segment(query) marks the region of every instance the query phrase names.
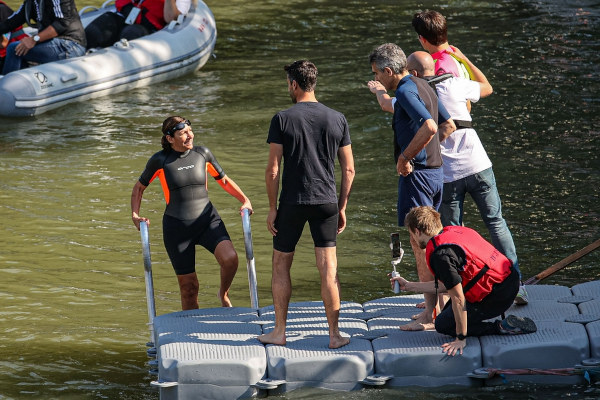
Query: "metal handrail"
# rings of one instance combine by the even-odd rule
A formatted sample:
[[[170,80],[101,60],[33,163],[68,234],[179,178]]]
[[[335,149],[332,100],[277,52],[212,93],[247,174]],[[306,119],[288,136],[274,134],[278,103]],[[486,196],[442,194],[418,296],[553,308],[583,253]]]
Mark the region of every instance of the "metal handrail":
[[[251,229],[250,220],[250,214],[248,209],[244,209],[242,212],[242,224],[244,236],[244,241],[246,253],[249,287],[251,303],[252,308],[258,309],[259,305],[257,289],[257,282],[253,250]]]
[[[152,271],[152,267],[150,251],[148,224],[143,220],[140,224],[140,231],[142,246],[146,292],[147,309],[148,313],[150,334],[152,344],[154,341],[154,329],[153,322],[156,315]]]

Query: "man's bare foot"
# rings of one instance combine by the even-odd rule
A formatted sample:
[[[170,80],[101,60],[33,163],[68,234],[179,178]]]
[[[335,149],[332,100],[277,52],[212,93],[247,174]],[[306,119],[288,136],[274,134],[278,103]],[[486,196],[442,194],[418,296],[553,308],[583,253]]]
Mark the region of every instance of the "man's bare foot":
[[[286,343],[286,338],[285,333],[282,335],[275,333],[275,331],[274,331],[269,332],[269,333],[258,336],[257,338],[260,342],[264,344],[285,345]]]
[[[424,301],[419,303],[418,303],[414,306],[417,308],[424,309],[426,306]]]
[[[419,319],[424,318],[425,311],[423,311],[417,314],[412,315],[411,318],[413,320],[421,320]]]
[[[416,331],[431,330],[435,328],[435,326],[433,322],[425,323],[414,321],[407,324],[403,325],[400,326],[400,330],[407,331]]]
[[[232,307],[232,304],[227,294],[226,294],[223,296],[221,296],[221,292],[220,289],[217,295],[221,302],[223,308],[224,307]]]
[[[338,336],[330,336],[330,339],[329,348],[334,349],[342,347],[346,345],[350,342],[350,338],[344,337],[340,335],[336,335]]]
[[[417,315],[413,322],[400,326],[400,329],[404,331],[413,331],[430,330],[435,328],[435,326],[431,315],[427,316],[425,310],[423,312]]]

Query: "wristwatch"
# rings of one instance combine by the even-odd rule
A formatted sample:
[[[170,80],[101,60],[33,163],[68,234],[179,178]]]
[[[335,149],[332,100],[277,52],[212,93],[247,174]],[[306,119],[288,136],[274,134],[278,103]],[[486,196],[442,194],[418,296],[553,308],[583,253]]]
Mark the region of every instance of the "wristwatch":
[[[40,40],[40,36],[36,34],[37,35],[33,36],[33,38],[34,42],[38,43]]]
[[[461,334],[457,334],[456,337],[456,338],[460,340],[464,340],[466,339],[466,335]]]

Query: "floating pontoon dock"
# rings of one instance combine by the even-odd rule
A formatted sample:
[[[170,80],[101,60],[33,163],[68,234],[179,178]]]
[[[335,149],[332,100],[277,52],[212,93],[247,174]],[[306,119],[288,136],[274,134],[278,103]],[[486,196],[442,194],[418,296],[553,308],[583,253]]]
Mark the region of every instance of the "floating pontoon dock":
[[[157,356],[153,364],[158,377],[152,384],[160,389],[160,399],[226,399],[264,397],[306,387],[315,387],[345,391],[358,390],[369,386],[388,387],[475,387],[511,381],[546,384],[583,384],[600,370],[600,304],[600,280],[572,286],[528,285],[529,305],[513,306],[506,313],[529,317],[536,321],[539,330],[531,335],[467,337],[468,344],[462,356],[449,357],[442,353],[440,345],[452,339],[435,331],[403,332],[397,327],[410,321],[410,317],[418,311],[414,305],[424,297],[417,295],[403,295],[370,301],[363,304],[348,302],[342,304],[340,319],[341,331],[352,337],[350,344],[339,349],[329,350],[327,324],[322,302],[291,303],[288,317],[287,346],[262,345],[256,337],[272,329],[274,324],[273,306],[258,309],[244,308],[217,308],[178,312],[156,317],[154,321],[154,348],[148,352]]]

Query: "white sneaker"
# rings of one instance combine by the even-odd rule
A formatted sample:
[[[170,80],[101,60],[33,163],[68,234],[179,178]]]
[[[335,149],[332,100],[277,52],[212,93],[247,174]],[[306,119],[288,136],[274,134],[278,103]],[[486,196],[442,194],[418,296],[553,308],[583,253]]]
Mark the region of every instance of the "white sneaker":
[[[520,284],[519,290],[514,300],[514,303],[518,305],[524,305],[528,304],[528,295],[526,290],[524,286]]]

